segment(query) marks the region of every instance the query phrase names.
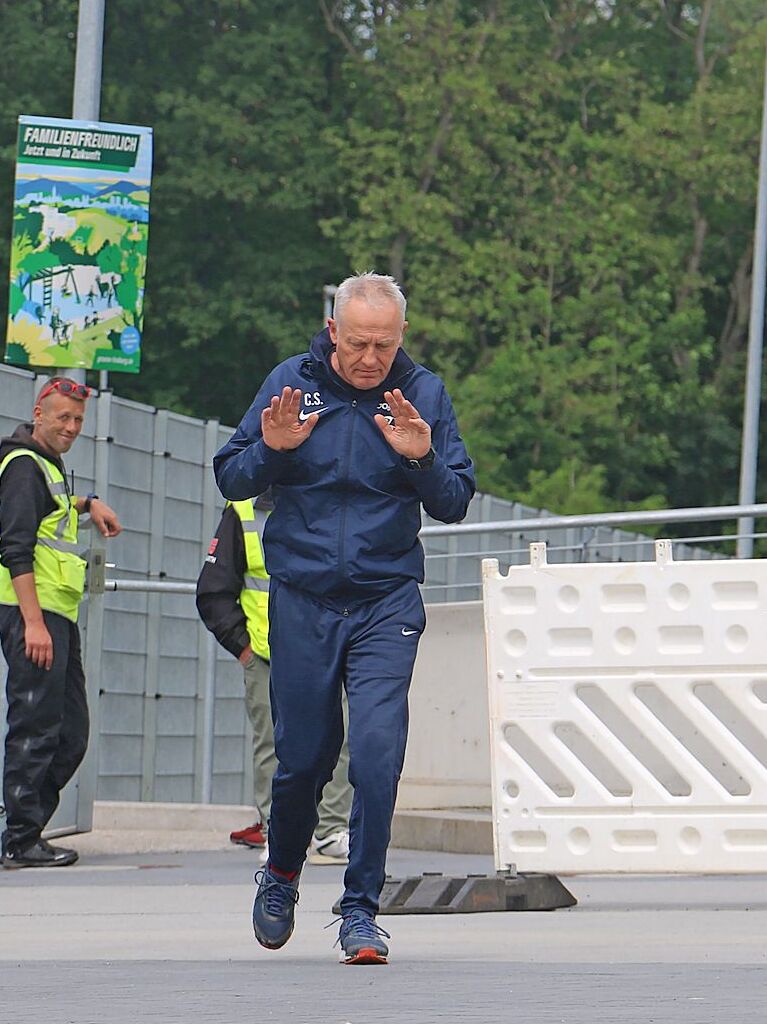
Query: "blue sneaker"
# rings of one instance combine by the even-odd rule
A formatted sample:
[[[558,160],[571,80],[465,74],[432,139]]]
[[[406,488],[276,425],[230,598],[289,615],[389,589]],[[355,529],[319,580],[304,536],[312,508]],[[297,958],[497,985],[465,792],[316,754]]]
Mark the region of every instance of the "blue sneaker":
[[[289,939],[293,931],[295,907],[299,899],[298,888],[299,875],[290,881],[273,873],[268,862],[263,869],[256,873],[255,880],[258,884],[253,909],[253,925],[256,938],[261,945],[269,949],[280,949]]]
[[[373,917],[362,910],[356,909],[343,918],[340,928],[339,937],[342,952],[340,961],[346,964],[386,964],[389,951],[383,937],[390,938],[390,934],[378,926]]]

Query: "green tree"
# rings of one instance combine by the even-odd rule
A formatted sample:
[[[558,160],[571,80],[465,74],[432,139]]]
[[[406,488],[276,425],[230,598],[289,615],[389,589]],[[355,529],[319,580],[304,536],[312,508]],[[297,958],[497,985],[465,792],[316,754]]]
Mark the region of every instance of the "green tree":
[[[23,4],[3,3],[0,7],[0,27],[6,48],[6,57],[0,67],[0,179],[4,184],[0,192],[0,265],[7,268],[11,259],[10,247],[14,171],[16,148],[17,116],[22,113],[67,117],[71,112],[71,95],[74,66],[74,45],[77,22],[77,0],[29,0]],[[0,316],[4,323],[7,313],[5,289],[0,289]],[[41,222],[40,214],[33,214],[29,232],[32,243],[36,242],[32,224]],[[11,313],[17,312],[17,295],[11,302]]]
[[[149,6],[137,0],[110,0],[107,10],[102,119],[154,126],[155,157],[146,294],[130,291],[146,257],[123,240],[103,253],[131,310],[145,305],[142,374],[110,378],[119,393],[199,415],[237,420],[273,363],[300,350],[321,323],[321,288],[358,268],[390,271],[404,284],[410,303],[408,350],[446,377],[484,490],[569,512],[638,505],[719,503],[735,499],[753,244],[754,200],[767,17],[762,0],[537,0],[513,5],[496,0],[322,0],[310,5],[293,0],[173,0]],[[7,218],[17,112],[68,116],[71,100],[76,0],[30,0],[0,6],[0,27],[15,58],[0,70],[0,155],[8,184]],[[6,257],[10,226],[0,227],[0,252]]]
[[[321,327],[323,285],[336,279],[341,258],[337,245],[323,237],[318,222],[325,213],[335,171],[321,133],[336,102],[335,45],[324,31],[319,13],[302,3],[229,0],[161,4],[149,9],[138,0],[111,3],[108,12],[103,117],[153,125],[155,152],[141,377],[119,384],[124,394],[235,422],[244,412],[265,375],[278,360],[305,347],[311,334]],[[120,59],[126,51],[135,55],[135,62]]]
[[[345,7],[336,6],[337,30],[347,38],[348,92],[356,98],[346,124],[329,131],[344,170],[346,204],[355,213],[327,220],[326,231],[340,237],[354,264],[386,266],[405,284],[412,302],[412,348],[453,382],[459,414],[477,461],[481,487],[511,497],[544,493],[549,479],[564,512],[584,504],[571,467],[584,467],[595,504],[625,505],[637,502],[703,503],[732,497],[736,411],[728,405],[733,389],[723,391],[717,337],[730,320],[737,350],[743,323],[742,306],[726,315],[721,298],[749,240],[753,211],[754,161],[766,17],[759,4],[598,3],[581,0],[517,5],[446,3],[401,6],[365,36]]]

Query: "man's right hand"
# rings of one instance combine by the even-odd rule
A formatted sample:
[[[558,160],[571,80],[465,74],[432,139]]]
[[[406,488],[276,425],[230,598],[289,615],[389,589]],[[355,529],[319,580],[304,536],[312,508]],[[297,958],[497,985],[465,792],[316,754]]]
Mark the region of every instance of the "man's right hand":
[[[289,451],[298,448],[309,436],[320,418],[315,412],[302,421],[298,418],[303,391],[286,386],[280,395],[272,398],[269,406],[263,410],[261,417],[262,436],[266,445],[276,451]]]
[[[249,643],[243,650],[240,655],[238,659],[243,666],[247,666],[247,665],[253,656],[252,646]]]
[[[25,651],[27,658],[40,668],[50,670],[53,663],[53,641],[43,619],[39,622],[25,623]]]
[[[26,657],[41,669],[50,670],[53,662],[53,643],[38,601],[34,576],[31,571],[12,577],[11,581],[17,597],[19,607],[24,624],[25,650]]]

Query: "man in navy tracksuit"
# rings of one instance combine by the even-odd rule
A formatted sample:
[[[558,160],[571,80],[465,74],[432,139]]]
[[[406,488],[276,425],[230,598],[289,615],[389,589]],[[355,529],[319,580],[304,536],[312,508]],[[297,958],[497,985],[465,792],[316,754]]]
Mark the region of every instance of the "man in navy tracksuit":
[[[339,286],[329,327],[313,339],[309,352],[286,360],[269,375],[231,440],[214,458],[215,477],[224,496],[232,501],[251,497],[271,486],[275,505],[264,532],[265,565],[270,575],[271,698],[278,761],[269,828],[269,860],[258,881],[253,917],[256,938],[266,948],[281,948],[292,934],[299,876],[317,819],[317,803],[334,767],[342,741],[341,687],[346,687],[349,709],[349,776],[355,791],[350,826],[350,855],[341,907],[340,943],[346,963],[385,963],[388,951],[376,919],[398,782],[404,758],[408,719],[408,689],[425,616],[418,585],[424,578],[423,550],[418,539],[422,508],[441,522],[460,522],[475,490],[472,464],[459,434],[449,397],[440,378],[412,361],[400,346],[406,329],[404,297],[392,278],[370,273],[347,279]]]

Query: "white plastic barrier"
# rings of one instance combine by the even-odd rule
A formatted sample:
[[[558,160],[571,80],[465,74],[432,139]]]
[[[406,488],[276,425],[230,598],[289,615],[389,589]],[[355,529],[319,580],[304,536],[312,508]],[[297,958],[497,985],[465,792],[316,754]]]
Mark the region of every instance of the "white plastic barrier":
[[[656,563],[547,564],[544,544],[531,544],[531,564],[499,574],[497,560],[483,561],[496,867],[515,864],[519,870],[564,873],[607,872],[761,872],[767,870],[767,560],[673,562],[670,541],[656,542]]]

